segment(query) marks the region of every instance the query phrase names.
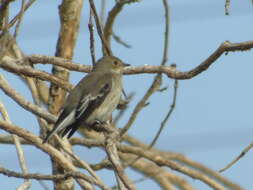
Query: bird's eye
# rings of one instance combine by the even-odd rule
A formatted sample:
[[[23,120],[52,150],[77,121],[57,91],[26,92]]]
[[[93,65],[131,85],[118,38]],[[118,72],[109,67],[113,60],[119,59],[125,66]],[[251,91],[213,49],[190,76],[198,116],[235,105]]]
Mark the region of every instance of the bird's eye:
[[[115,64],[113,65],[118,65],[120,63],[117,61],[112,62]]]

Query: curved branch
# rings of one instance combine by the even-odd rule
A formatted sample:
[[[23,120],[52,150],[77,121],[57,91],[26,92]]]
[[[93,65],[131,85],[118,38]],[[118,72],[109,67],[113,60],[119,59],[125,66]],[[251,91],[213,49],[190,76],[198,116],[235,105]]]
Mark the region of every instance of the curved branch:
[[[124,153],[130,153],[141,156],[155,163],[159,166],[165,166],[170,168],[173,170],[177,171],[195,179],[197,179],[203,182],[212,188],[216,190],[225,190],[225,187],[221,186],[220,184],[210,177],[209,177],[198,171],[185,166],[183,166],[173,161],[167,159],[162,156],[163,155],[157,154],[155,153],[150,150],[144,150],[141,148],[125,145],[120,145],[119,144],[118,149]],[[242,190],[243,189],[238,186],[235,186],[230,189]]]
[[[198,75],[209,68],[223,53],[229,52],[240,51],[244,51],[249,50],[253,48],[253,41],[247,41],[239,43],[231,43],[227,41],[226,41],[219,46],[217,50],[216,50],[204,61],[200,64],[194,68],[188,71],[184,72],[178,70],[173,66],[157,66],[147,65],[135,67],[128,67],[124,69],[124,74],[128,75],[137,74],[144,74],[151,73],[153,74],[158,73],[162,73],[173,79],[183,80],[190,79]],[[35,55],[31,55],[33,56],[28,56],[28,59],[33,63],[48,63],[58,65],[68,69],[77,71],[82,72],[89,72],[91,71],[91,67],[78,64],[72,64],[68,61],[64,59],[47,56]]]
[[[110,46],[111,43],[110,42],[111,36],[113,32],[112,29],[113,25],[118,14],[119,14],[123,7],[126,3],[123,1],[118,1],[109,13],[108,17],[105,24],[104,30],[104,34],[105,40],[106,40],[108,45]]]
[[[53,115],[49,113],[40,107],[35,105],[32,103],[24,99],[20,94],[10,87],[8,83],[4,79],[1,74],[0,76],[0,87],[4,92],[6,94],[10,97],[22,107],[27,110],[39,116],[52,123],[53,123],[56,121],[56,117]]]
[[[63,167],[66,172],[78,172],[77,168],[73,165],[71,161],[70,161],[58,150],[52,146],[48,144],[42,144],[42,139],[36,136],[32,133],[31,132],[19,127],[19,126],[14,125],[10,124],[7,122],[0,120],[0,128],[12,134],[14,134],[25,139],[25,140],[29,142],[35,146],[39,149],[48,154],[51,158],[55,160]],[[79,184],[85,189],[88,187],[86,185],[85,187],[80,179],[76,179]],[[108,189],[102,184],[101,184],[96,180],[97,185],[100,187],[105,190]],[[80,173],[81,177],[82,175],[84,180],[87,176],[84,174]]]
[[[40,78],[38,79],[50,81],[55,84],[68,91],[73,88],[73,85],[59,78],[49,74],[46,72],[37,70],[32,68],[28,66],[21,66],[16,63],[15,59],[10,58],[6,56],[5,56],[0,63],[0,67],[1,67],[10,72],[17,74],[22,74],[31,77]]]

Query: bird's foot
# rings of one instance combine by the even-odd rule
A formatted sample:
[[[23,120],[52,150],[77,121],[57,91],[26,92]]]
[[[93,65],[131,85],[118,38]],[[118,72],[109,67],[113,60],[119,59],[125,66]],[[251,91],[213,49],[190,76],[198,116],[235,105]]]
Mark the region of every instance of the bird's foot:
[[[103,132],[107,131],[105,130],[104,126],[107,125],[107,122],[103,122],[98,120],[95,120],[91,127],[91,128],[97,132]]]

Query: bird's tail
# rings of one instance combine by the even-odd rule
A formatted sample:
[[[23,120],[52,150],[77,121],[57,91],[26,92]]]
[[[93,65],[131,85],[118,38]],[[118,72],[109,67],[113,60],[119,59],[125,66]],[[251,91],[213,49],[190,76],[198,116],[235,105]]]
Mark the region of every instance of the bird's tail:
[[[71,125],[74,121],[75,112],[73,110],[71,113],[66,116],[68,117],[65,117],[62,121],[61,116],[60,116],[55,124],[54,128],[48,133],[46,137],[43,141],[43,143],[49,142],[47,141],[55,134],[59,131],[63,131],[67,126]]]
[[[48,141],[58,130],[57,129],[59,128],[55,127],[53,128],[55,129],[53,129],[48,133],[46,137],[43,141],[43,144],[47,142],[48,142]]]
[[[61,131],[67,127],[67,124],[64,122],[59,123],[61,124],[57,124],[57,121],[53,129],[48,133],[46,137],[43,141],[43,143],[49,142],[48,141],[52,136],[60,131]]]

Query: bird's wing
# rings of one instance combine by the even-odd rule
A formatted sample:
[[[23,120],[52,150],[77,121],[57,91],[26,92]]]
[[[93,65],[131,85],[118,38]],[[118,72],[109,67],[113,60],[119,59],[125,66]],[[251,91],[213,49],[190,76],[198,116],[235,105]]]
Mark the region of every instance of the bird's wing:
[[[49,138],[53,136],[56,133],[63,130],[67,127],[75,122],[77,113],[78,113],[82,110],[85,110],[87,107],[92,98],[90,95],[91,92],[95,90],[92,88],[90,92],[90,87],[96,87],[97,80],[94,80],[94,74],[98,75],[94,73],[89,73],[91,74],[86,75],[75,87],[69,94],[63,106],[62,111],[59,116],[54,126],[54,127],[48,134],[44,140],[43,143],[47,142]]]
[[[61,135],[62,137],[66,135],[69,131],[68,137],[69,139],[82,123],[84,121],[90,116],[97,107],[101,105],[109,92],[110,92],[112,84],[111,79],[105,76],[101,76],[91,87],[89,92],[85,92],[82,96],[76,109],[75,116],[75,122],[74,122],[66,127],[64,131]]]
[[[86,95],[81,99],[79,104],[78,105],[76,112],[76,118],[77,120],[84,115],[85,110],[87,115],[87,107],[89,106],[90,113],[91,111],[92,113],[91,106],[94,107],[98,106],[104,99],[109,92],[111,88],[111,87],[110,83],[106,82],[107,83],[100,84],[98,87],[99,91],[94,93],[94,91],[89,93],[90,94]]]

